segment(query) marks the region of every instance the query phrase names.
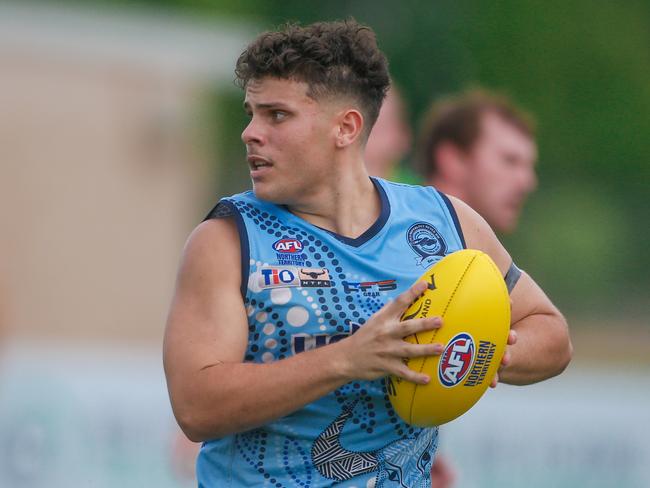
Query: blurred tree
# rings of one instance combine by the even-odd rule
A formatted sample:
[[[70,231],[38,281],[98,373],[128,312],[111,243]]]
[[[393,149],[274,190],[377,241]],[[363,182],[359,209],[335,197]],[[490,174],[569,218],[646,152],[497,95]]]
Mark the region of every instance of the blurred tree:
[[[617,302],[616,313],[632,304],[647,311],[646,296],[650,287],[649,261],[647,253],[650,231],[647,200],[650,183],[650,137],[650,2],[631,0],[623,4],[589,0],[566,2],[502,0],[498,2],[463,0],[456,2],[338,0],[311,2],[292,0],[105,0],[101,3],[161,6],[191,14],[223,16],[256,22],[262,31],[290,20],[306,23],[352,16],[376,29],[379,42],[391,62],[391,70],[409,103],[414,124],[433,99],[475,83],[505,92],[536,115],[539,122],[540,166],[540,188],[524,213],[521,232],[505,241],[519,262],[533,273],[563,309],[600,314]],[[226,139],[219,145],[223,158],[233,162],[241,160],[243,152],[238,135],[246,120],[237,114],[241,101],[238,95],[221,94],[219,115]],[[246,185],[245,171],[229,173],[227,188]]]

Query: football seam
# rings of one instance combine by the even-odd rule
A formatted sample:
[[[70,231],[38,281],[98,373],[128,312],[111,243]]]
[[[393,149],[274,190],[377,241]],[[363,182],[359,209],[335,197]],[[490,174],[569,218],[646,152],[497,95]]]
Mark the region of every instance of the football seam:
[[[480,253],[481,253],[479,250],[471,259],[468,263],[449,298],[442,313],[441,313],[440,317],[443,318],[448,308],[463,280],[467,272],[476,258]],[[413,412],[414,401],[417,390],[418,385],[413,389],[412,397],[410,402],[409,411],[409,423],[412,423],[413,417],[412,410]],[[432,335],[431,340],[429,344],[433,342],[436,336],[439,329],[436,329]],[[422,363],[419,372],[422,373],[426,362],[429,358],[427,357]]]

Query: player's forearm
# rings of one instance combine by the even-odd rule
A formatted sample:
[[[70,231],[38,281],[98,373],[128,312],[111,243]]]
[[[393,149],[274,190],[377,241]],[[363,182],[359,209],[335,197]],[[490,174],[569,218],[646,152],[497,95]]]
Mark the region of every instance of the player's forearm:
[[[501,382],[517,385],[525,385],[541,381],[560,374],[566,367],[572,358],[572,347],[565,319],[558,313],[540,314],[529,315],[512,326],[517,333],[517,343],[510,347],[511,359],[509,364],[499,372],[499,378]]]
[[[286,359],[267,364],[247,363],[220,363],[197,372],[190,380],[186,380],[172,392],[172,402],[179,425],[190,439],[198,442],[252,429],[293,412],[325,395],[351,380],[344,365],[346,350],[337,343],[296,355]]]

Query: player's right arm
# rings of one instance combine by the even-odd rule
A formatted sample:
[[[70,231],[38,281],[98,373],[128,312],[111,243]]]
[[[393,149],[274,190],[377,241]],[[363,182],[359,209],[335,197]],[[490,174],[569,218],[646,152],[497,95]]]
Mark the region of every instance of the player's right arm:
[[[176,289],[169,314],[164,341],[164,367],[173,410],[179,424],[187,436],[194,441],[203,441],[250,429],[286,415],[323,396],[353,379],[374,379],[391,373],[417,383],[426,383],[428,378],[407,368],[401,358],[439,354],[442,348],[440,344],[414,345],[403,341],[403,337],[417,331],[431,329],[440,325],[438,318],[418,319],[400,323],[399,318],[402,312],[427,285],[420,282],[371,317],[357,333],[337,343],[266,364],[243,362],[248,342],[248,320],[240,290],[241,272],[239,238],[235,224],[231,219],[213,219],[200,224],[188,239],[177,278]]]

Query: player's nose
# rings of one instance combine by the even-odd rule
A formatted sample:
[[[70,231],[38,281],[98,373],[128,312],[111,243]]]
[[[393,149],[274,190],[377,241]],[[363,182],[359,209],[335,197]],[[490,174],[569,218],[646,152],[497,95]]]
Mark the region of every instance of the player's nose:
[[[533,169],[528,171],[524,178],[525,182],[524,186],[527,192],[531,192],[535,190],[537,188],[538,184],[538,178],[536,173]]]
[[[242,132],[241,137],[242,141],[247,145],[252,144],[261,144],[263,140],[262,130],[254,116]]]
[[[519,182],[519,186],[522,192],[527,194],[535,190],[537,186],[538,182],[537,175],[534,168],[522,167],[519,172],[518,178]]]

